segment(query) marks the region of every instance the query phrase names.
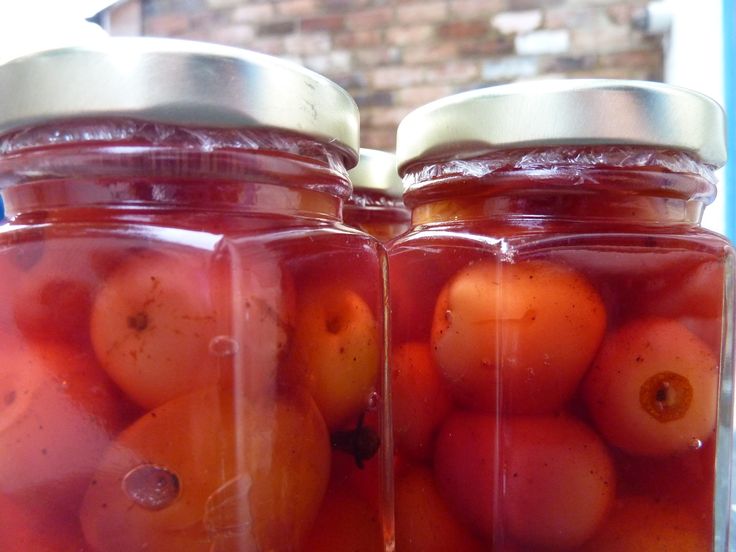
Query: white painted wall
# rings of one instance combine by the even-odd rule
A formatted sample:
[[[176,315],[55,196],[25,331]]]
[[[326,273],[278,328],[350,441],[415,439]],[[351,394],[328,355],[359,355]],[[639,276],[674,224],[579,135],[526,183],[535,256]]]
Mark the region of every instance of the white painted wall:
[[[724,81],[722,0],[660,0],[652,3],[655,11],[663,8],[671,13],[672,24],[665,50],[665,82],[694,89],[707,95],[724,105]],[[703,226],[725,234],[725,205],[723,201],[723,171],[720,171],[719,194],[715,202],[706,209],[703,221]]]

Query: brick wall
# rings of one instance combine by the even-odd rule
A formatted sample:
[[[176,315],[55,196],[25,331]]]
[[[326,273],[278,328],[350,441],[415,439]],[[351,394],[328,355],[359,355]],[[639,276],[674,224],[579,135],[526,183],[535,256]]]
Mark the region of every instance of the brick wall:
[[[251,49],[297,61],[339,83],[356,98],[362,113],[362,146],[384,149],[394,148],[396,123],[414,107],[452,93],[493,84],[545,76],[604,77],[662,80],[662,37],[645,35],[631,23],[648,0],[130,0],[117,4],[108,15],[112,34],[138,34],[198,39]]]

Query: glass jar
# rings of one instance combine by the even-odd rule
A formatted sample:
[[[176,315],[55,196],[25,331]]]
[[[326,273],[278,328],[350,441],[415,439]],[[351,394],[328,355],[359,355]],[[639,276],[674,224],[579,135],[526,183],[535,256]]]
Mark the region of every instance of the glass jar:
[[[114,39],[93,48],[56,50],[26,57],[0,67],[0,181],[8,219],[0,229],[0,339],[5,367],[0,377],[0,509],[3,521],[0,550],[23,542],[24,550],[163,551],[279,551],[352,549],[356,540],[371,550],[383,550],[391,541],[392,505],[385,471],[391,464],[385,441],[383,249],[375,239],[341,225],[341,205],[351,191],[346,169],[357,161],[358,113],[353,99],[335,84],[303,68],[260,54],[196,43],[150,39]]]
[[[392,316],[392,383],[395,450],[401,467],[396,474],[396,549],[425,544],[428,533],[439,550],[572,550],[590,552],[646,550],[724,551],[728,526],[733,374],[733,248],[724,237],[699,227],[702,211],[715,195],[714,168],[725,164],[724,115],[718,104],[699,94],[670,86],[645,82],[571,80],[513,84],[459,94],[427,105],[408,115],[399,125],[397,159],[406,187],[405,202],[412,210],[413,229],[389,245]]]
[[[387,152],[365,148],[360,148],[358,165],[348,171],[353,187],[353,193],[343,207],[343,216],[345,223],[369,233],[382,242],[386,242],[406,231],[410,225],[410,214],[402,202],[403,183],[396,170],[395,156]]]

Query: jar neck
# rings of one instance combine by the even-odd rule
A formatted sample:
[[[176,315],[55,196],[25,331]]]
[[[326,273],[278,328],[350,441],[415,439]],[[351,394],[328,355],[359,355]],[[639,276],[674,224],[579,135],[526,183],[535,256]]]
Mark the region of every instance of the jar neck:
[[[341,152],[309,139],[274,131],[191,130],[133,121],[74,122],[57,127],[29,129],[0,139],[0,179],[7,215],[11,218],[26,218],[42,212],[46,218],[51,213],[86,213],[90,210],[203,211],[246,213],[268,213],[339,220],[343,201],[349,196],[350,186]]]
[[[7,219],[28,223],[58,219],[89,219],[92,211],[105,218],[113,211],[123,214],[185,211],[189,213],[205,212],[222,214],[251,215],[266,214],[340,220],[342,199],[327,193],[278,185],[230,181],[181,181],[146,179],[126,180],[98,178],[62,179],[34,181],[6,188],[2,193]]]
[[[469,160],[432,163],[413,167],[405,175],[409,185],[405,200],[412,209],[412,221],[414,225],[464,220],[468,221],[490,219],[502,224],[536,227],[547,222],[660,225],[678,224],[699,225],[705,207],[715,196],[714,178],[707,168],[700,170],[696,162],[679,152],[647,152],[634,148],[600,148],[583,150],[567,148],[506,153],[507,157],[492,156]]]

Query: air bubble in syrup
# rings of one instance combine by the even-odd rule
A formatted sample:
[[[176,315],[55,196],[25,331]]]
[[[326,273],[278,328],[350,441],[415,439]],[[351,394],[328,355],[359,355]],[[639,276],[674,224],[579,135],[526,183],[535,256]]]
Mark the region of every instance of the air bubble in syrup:
[[[133,469],[125,475],[122,484],[123,489],[129,498],[142,508],[153,511],[161,510],[169,506],[178,498],[180,490],[179,480],[176,474],[163,467],[152,464],[143,464]]]
[[[693,438],[690,443],[689,445],[690,449],[694,450],[698,450],[702,448],[703,447],[703,443],[700,439],[694,438]]]
[[[212,339],[209,344],[209,352],[213,355],[219,357],[233,356],[238,352],[239,348],[237,341],[231,337],[226,335],[219,335]]]
[[[373,410],[377,409],[381,401],[381,396],[377,392],[373,392],[369,394],[367,406],[369,410]]]

